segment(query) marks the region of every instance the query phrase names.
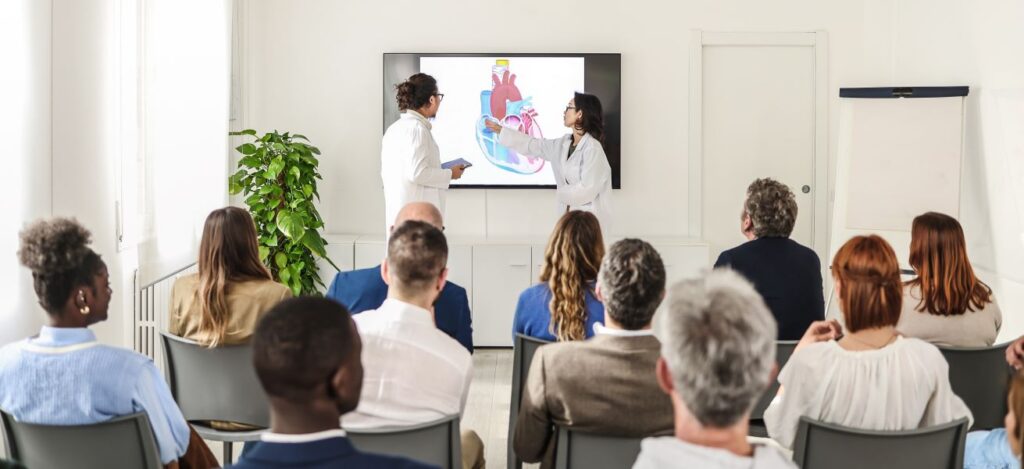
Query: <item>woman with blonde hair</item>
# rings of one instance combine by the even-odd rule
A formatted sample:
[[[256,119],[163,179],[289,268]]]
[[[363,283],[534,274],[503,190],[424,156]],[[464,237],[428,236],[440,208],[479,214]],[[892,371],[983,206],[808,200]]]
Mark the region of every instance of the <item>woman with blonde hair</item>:
[[[235,207],[226,207],[212,211],[206,220],[200,245],[197,274],[187,275],[175,281],[171,292],[170,315],[170,332],[210,347],[243,343],[249,340],[260,317],[281,300],[292,296],[292,292],[282,284],[273,281],[269,271],[260,260],[254,221],[246,210]]]
[[[516,308],[513,332],[549,341],[561,341],[582,340],[592,336],[594,323],[603,323],[604,309],[595,294],[595,282],[605,251],[601,228],[597,218],[593,213],[582,211],[568,211],[558,221],[546,247],[543,268],[540,277],[540,282],[521,293]]]
[[[1001,313],[990,288],[976,277],[967,254],[965,238],[962,228],[957,220],[945,214],[928,212],[913,219],[909,262],[918,276],[904,285],[903,307],[898,329],[904,335],[921,339],[940,346],[973,347],[991,346],[995,341],[1001,326]]]

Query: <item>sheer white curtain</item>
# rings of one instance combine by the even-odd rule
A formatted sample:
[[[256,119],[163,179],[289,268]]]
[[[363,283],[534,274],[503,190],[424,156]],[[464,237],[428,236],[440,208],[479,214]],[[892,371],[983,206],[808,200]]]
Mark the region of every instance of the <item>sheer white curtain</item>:
[[[232,0],[176,0],[143,2],[142,134],[144,153],[144,171],[142,241],[139,247],[139,285],[144,285],[194,261],[205,218],[211,210],[227,203],[228,127],[230,101]]]

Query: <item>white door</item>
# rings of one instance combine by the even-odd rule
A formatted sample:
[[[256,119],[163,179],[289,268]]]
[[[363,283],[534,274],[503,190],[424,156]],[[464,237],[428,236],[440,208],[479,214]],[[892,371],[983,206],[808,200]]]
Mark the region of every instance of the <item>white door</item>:
[[[691,143],[690,154],[691,234],[709,242],[712,263],[721,251],[745,242],[740,232],[740,219],[746,188],[755,178],[770,177],[788,185],[795,194],[799,208],[793,239],[823,254],[826,242],[827,172],[827,120],[824,33],[717,33],[699,32],[694,34],[695,42],[691,72]]]

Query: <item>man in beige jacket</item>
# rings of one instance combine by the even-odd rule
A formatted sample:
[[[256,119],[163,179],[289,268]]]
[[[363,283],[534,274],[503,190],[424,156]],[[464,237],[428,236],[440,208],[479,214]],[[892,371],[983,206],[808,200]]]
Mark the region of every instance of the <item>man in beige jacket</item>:
[[[594,337],[586,341],[549,344],[538,349],[532,362],[514,432],[513,449],[524,462],[542,462],[541,469],[554,467],[556,425],[585,432],[617,436],[640,437],[671,433],[673,429],[673,413],[671,401],[660,389],[655,372],[661,344],[652,334],[651,323],[654,313],[665,294],[665,270],[659,255],[649,243],[635,239],[626,239],[613,244],[603,262],[598,277],[597,296],[605,305],[605,325],[596,324]]]

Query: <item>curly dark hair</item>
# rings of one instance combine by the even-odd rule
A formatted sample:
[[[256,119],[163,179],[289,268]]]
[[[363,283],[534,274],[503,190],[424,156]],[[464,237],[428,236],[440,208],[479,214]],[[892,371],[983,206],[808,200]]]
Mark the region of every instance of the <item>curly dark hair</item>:
[[[75,220],[67,218],[38,219],[20,232],[21,245],[18,252],[20,262],[32,271],[34,287],[41,306],[49,313],[58,315],[70,296],[73,289],[79,286],[93,287],[92,278],[104,269],[105,265],[100,256],[89,247],[92,234]]]
[[[396,98],[400,111],[414,110],[419,109],[429,103],[430,98],[438,92],[437,80],[428,74],[418,73],[409,77],[406,81],[395,86],[396,92]]]
[[[798,207],[795,196],[787,185],[769,178],[760,178],[750,184],[747,190],[747,195],[744,205],[744,212],[749,216],[753,226],[754,235],[758,237],[789,237],[793,229],[797,217]]]

